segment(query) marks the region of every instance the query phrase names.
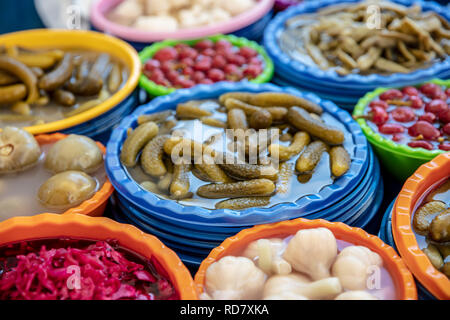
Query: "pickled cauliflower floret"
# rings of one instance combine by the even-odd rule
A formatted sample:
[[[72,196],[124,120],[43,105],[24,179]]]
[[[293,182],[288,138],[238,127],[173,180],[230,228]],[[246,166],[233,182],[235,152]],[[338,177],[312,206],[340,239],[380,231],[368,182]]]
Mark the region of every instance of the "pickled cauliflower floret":
[[[257,266],[261,269],[267,274],[287,274],[291,273],[292,269],[291,265],[287,261],[281,257],[284,249],[284,241],[279,238],[270,238],[268,239],[261,239],[254,241],[249,244],[245,250],[242,255],[254,261]]]
[[[365,291],[349,291],[342,293],[335,298],[335,300],[378,300],[378,298],[369,293]]]
[[[291,265],[293,269],[309,276],[314,280],[318,280],[330,277],[330,269],[337,256],[337,242],[332,232],[325,228],[318,228],[314,229],[307,229],[299,230],[293,238],[289,242],[283,255],[283,258]]]
[[[227,256],[214,263],[207,269],[205,277],[205,293],[215,300],[253,300],[261,297],[266,277],[265,273],[258,268],[249,258],[241,257]]]
[[[367,288],[367,284],[368,276],[374,271],[373,267],[382,267],[382,258],[376,253],[367,248],[358,246],[351,246],[342,250],[339,254],[332,268],[332,275],[338,278],[345,289],[350,290],[363,290]]]
[[[293,273],[288,275],[277,275],[273,276],[268,279],[264,288],[264,293],[263,295],[264,299],[273,299],[276,297],[282,296],[288,292],[294,295],[316,300],[323,299],[332,299],[342,292],[342,287],[340,284],[339,279],[335,278],[327,278],[312,282],[306,277],[300,274]]]
[[[145,31],[154,32],[167,32],[176,31],[178,28],[178,23],[176,19],[170,16],[144,16],[138,18],[134,25],[135,28]]]
[[[238,15],[250,9],[256,4],[255,0],[228,0],[224,1],[220,1],[220,5],[222,9],[229,12],[232,16]]]

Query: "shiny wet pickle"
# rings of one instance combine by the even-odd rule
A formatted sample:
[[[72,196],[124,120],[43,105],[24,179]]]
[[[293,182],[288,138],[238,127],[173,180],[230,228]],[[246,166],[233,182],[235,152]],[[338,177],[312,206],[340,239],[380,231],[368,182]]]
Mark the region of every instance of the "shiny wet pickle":
[[[275,190],[275,185],[273,181],[266,179],[255,179],[253,180],[249,180],[229,183],[215,184],[216,183],[201,186],[197,191],[197,194],[205,198],[219,199],[222,198],[236,198],[250,196],[268,196],[273,194]]]
[[[120,157],[122,162],[125,166],[130,167],[135,166],[137,162],[137,158],[138,154],[146,144],[158,134],[158,126],[153,122],[148,122],[139,126],[128,136],[123,145]]]

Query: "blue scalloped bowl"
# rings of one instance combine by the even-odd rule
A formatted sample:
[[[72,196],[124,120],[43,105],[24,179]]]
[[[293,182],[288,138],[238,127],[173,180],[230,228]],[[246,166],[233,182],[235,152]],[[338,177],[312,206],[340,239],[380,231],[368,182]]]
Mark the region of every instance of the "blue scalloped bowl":
[[[378,235],[379,238],[392,247],[398,252],[395,243],[392,231],[392,215],[393,209],[396,199],[394,199],[389,206],[384,214]],[[428,291],[416,279],[416,283],[418,291],[419,300],[436,300],[436,298]]]
[[[222,226],[249,225],[279,221],[302,216],[330,205],[347,196],[351,190],[361,182],[367,167],[368,151],[368,144],[358,125],[347,112],[339,108],[333,102],[323,100],[311,93],[302,93],[292,88],[281,88],[271,84],[254,84],[246,82],[235,83],[223,82],[212,85],[202,85],[186,90],[178,90],[170,95],[156,98],[148,104],[140,107],[131,115],[122,120],[118,128],[114,130],[108,143],[105,165],[109,178],[119,194],[142,211],[154,212],[167,219],[167,217],[208,224],[216,223]],[[294,203],[282,203],[269,208],[252,208],[239,211],[225,209],[217,210],[211,210],[196,206],[184,206],[175,201],[162,199],[150,192],[144,190],[131,178],[119,160],[122,145],[125,139],[128,128],[136,128],[138,115],[153,113],[170,108],[174,109],[178,103],[195,99],[215,98],[224,93],[231,91],[239,91],[258,92],[269,91],[290,93],[307,99],[321,105],[325,111],[332,115],[341,122],[352,135],[355,148],[351,166],[348,172],[337,180],[331,185],[324,187],[319,193],[302,197]]]
[[[158,225],[151,224],[146,223],[139,219],[143,214],[133,209],[127,203],[118,205],[120,213],[115,212],[114,218],[120,221],[132,224],[148,233],[156,235],[167,245],[176,251],[184,262],[196,268],[212,249],[220,244],[222,240],[233,235],[233,231],[227,234],[220,234],[221,239],[213,241],[211,238],[207,238],[202,241],[196,241],[191,239],[192,233],[191,229],[185,229],[182,234],[174,234],[166,230],[160,229]],[[368,190],[361,192],[364,194],[362,198],[353,202],[348,210],[343,209],[342,211],[336,208],[333,211],[341,213],[339,217],[335,221],[340,221],[347,224],[347,222],[354,219],[355,215],[359,217],[353,226],[364,227],[379,209],[383,193],[383,188],[380,184],[381,178],[379,174],[379,166],[375,157],[375,162],[372,170],[368,174],[368,178],[363,180],[365,187],[369,186]],[[346,218],[351,210],[350,220]],[[214,232],[210,236],[217,236]],[[250,227],[246,225],[244,228]],[[359,221],[363,223],[356,223]]]
[[[284,27],[285,21],[289,18],[301,14],[314,12],[319,9],[334,4],[346,2],[350,3],[355,2],[359,2],[359,0],[319,0],[315,1],[305,2],[280,13],[276,16],[266,28],[264,36],[264,45],[268,53],[273,60],[276,67],[276,71],[282,73],[295,81],[297,76],[301,75],[305,77],[309,77],[311,83],[330,87],[364,89],[369,89],[377,87],[395,84],[404,86],[431,79],[439,75],[445,76],[450,70],[450,56],[444,62],[436,63],[428,68],[416,70],[407,74],[397,73],[389,75],[382,75],[374,74],[365,76],[357,74],[352,74],[345,76],[341,76],[331,70],[323,70],[314,66],[307,66],[298,61],[293,59],[287,54],[282,51],[278,45],[278,38]],[[430,10],[434,11],[443,16],[450,21],[450,10],[436,3],[430,1],[394,0],[394,2],[408,6],[414,3],[419,3],[422,7],[424,11]]]

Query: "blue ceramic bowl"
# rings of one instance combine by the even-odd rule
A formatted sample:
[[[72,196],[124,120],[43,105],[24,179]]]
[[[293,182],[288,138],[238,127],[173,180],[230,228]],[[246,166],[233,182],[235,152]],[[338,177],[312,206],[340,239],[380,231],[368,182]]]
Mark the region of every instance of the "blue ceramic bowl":
[[[282,88],[269,84],[254,84],[245,82],[237,83],[222,82],[211,85],[200,85],[188,90],[178,90],[170,95],[156,98],[148,104],[140,107],[131,115],[125,118],[113,132],[107,146],[107,152],[105,165],[109,178],[119,194],[144,212],[155,212],[163,216],[180,217],[184,220],[207,223],[207,224],[220,223],[224,226],[243,225],[251,225],[279,221],[305,215],[319,210],[346,197],[353,188],[360,183],[367,168],[368,144],[358,125],[347,112],[339,108],[330,101],[325,101],[310,93],[302,93],[292,88]],[[196,206],[184,206],[175,201],[162,199],[150,192],[144,190],[132,179],[120,162],[121,147],[126,137],[128,128],[136,128],[138,116],[176,107],[177,104],[189,100],[215,98],[224,93],[233,91],[264,92],[264,91],[283,92],[299,96],[312,101],[322,106],[324,110],[341,122],[352,135],[355,148],[350,169],[346,174],[336,180],[334,184],[324,187],[319,193],[302,197],[294,203],[284,203],[275,205],[269,208],[252,208],[239,211],[225,209],[217,210],[211,210]]]
[[[301,14],[314,12],[321,8],[334,4],[359,2],[359,0],[320,0],[316,1],[305,2],[290,8],[278,14],[266,28],[264,36],[264,45],[268,53],[273,60],[278,72],[282,72],[287,76],[295,81],[297,75],[308,76],[312,82],[332,87],[336,86],[362,88],[367,89],[394,84],[403,86],[425,81],[450,70],[450,56],[444,62],[436,63],[429,68],[416,70],[408,74],[398,73],[387,75],[380,75],[376,74],[366,75],[352,74],[345,76],[341,76],[331,70],[322,70],[315,66],[307,66],[298,61],[293,59],[281,50],[278,44],[278,39],[280,34],[284,29],[286,20],[294,16]],[[420,4],[425,12],[430,10],[438,13],[450,21],[450,11],[449,9],[431,1],[393,0],[394,2],[409,6],[414,3]]]

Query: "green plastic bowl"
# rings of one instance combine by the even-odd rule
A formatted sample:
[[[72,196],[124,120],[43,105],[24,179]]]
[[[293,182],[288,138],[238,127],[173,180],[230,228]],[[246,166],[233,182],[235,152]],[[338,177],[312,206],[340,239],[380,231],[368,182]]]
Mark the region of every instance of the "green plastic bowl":
[[[379,159],[391,174],[400,181],[405,181],[423,164],[431,160],[438,155],[446,152],[442,150],[428,150],[421,148],[412,148],[406,145],[396,143],[389,139],[384,138],[379,134],[373,131],[367,123],[365,119],[359,118],[357,120],[364,134],[372,146]],[[352,116],[359,116],[364,114],[365,109],[368,104],[382,93],[392,88],[379,88],[368,93],[358,101]],[[450,87],[450,80],[435,79],[424,83],[434,83],[441,86]]]
[[[144,65],[146,61],[152,58],[156,52],[163,48],[177,45],[175,44],[184,43],[193,46],[198,42],[205,39],[209,39],[215,43],[220,40],[228,40],[233,46],[240,47],[246,46],[254,49],[263,57],[264,63],[264,70],[258,77],[248,81],[255,83],[265,83],[271,81],[274,71],[274,66],[272,61],[266,52],[264,48],[253,41],[248,40],[248,39],[231,35],[216,35],[214,36],[193,40],[167,40],[155,43],[147,47],[138,54],[143,65]],[[149,79],[142,73],[139,80],[140,87],[147,91],[152,96],[161,96],[169,94],[178,89],[174,88],[170,88],[157,84]]]

